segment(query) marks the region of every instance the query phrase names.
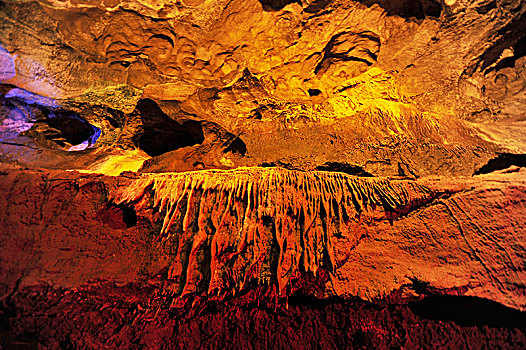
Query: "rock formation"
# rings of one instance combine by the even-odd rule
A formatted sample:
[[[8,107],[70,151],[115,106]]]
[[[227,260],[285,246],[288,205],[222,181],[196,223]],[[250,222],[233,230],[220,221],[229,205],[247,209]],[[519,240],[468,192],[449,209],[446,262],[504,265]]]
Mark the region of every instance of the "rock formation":
[[[526,108],[526,3],[519,0],[322,0],[274,1],[181,0],[27,1],[7,0],[0,5],[0,347],[99,348],[301,347],[306,348],[459,348],[490,347],[523,348],[526,344],[526,192],[524,112]]]

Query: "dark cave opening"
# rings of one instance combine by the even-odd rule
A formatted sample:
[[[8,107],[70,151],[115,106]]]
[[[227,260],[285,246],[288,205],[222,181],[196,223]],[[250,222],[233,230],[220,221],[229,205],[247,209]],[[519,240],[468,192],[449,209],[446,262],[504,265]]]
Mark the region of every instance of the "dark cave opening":
[[[497,171],[506,169],[512,166],[526,167],[526,154],[499,153],[498,156],[488,161],[488,163],[486,164],[476,171],[475,171],[473,175],[477,175],[486,174]]]
[[[499,31],[500,38],[494,45],[489,48],[480,56],[479,67],[482,71],[488,70],[484,73],[486,74],[493,70],[497,71],[504,68],[513,68],[517,60],[526,55],[526,37],[524,33],[526,29],[526,14],[522,14]],[[513,56],[504,58],[500,61],[503,51],[509,48],[513,48]],[[472,65],[466,69],[465,74],[472,75],[477,68],[476,65]]]
[[[223,151],[223,153],[227,153],[229,152],[243,156],[246,154],[247,150],[246,144],[245,143],[241,138],[237,137],[235,139],[231,141],[228,145]]]
[[[336,172],[340,172],[345,173],[351,175],[363,177],[373,177],[374,175],[364,170],[364,168],[360,166],[352,164],[341,162],[327,162],[323,164],[316,167],[315,170],[320,171]]]
[[[63,150],[72,151],[79,151],[93,146],[102,134],[101,129],[89,122],[75,111],[62,108],[52,99],[34,94],[25,90],[10,86],[2,86],[7,93],[0,92],[0,107],[1,111],[0,122],[0,139],[13,139],[19,136],[31,138],[42,146],[54,148],[57,146]],[[109,122],[117,123],[113,120]]]
[[[462,296],[441,295],[439,296],[431,296],[417,302],[411,303],[409,306],[412,312],[419,317],[435,321],[439,321],[454,322],[461,326],[484,326],[506,328],[519,328],[526,327],[526,313],[505,306],[496,302],[478,297]]]
[[[137,217],[135,209],[132,205],[129,205],[121,203],[116,205],[122,212],[123,220],[127,227],[128,228],[136,226],[137,222]]]
[[[201,122],[190,120],[186,121],[181,124],[167,116],[154,101],[147,99],[143,99],[137,105],[137,109],[141,117],[142,124],[140,133],[136,135],[132,139],[136,146],[145,152],[150,156],[155,157],[174,150],[203,143],[204,139],[203,127]]]
[[[294,3],[298,3],[302,4],[300,0],[259,0],[259,1],[262,5],[264,10],[267,11],[278,11],[282,9],[289,4]]]
[[[308,92],[309,96],[313,97],[314,96],[318,96],[322,94],[321,90],[317,89],[308,89]]]
[[[441,2],[434,0],[382,0],[361,0],[360,2],[369,7],[376,3],[385,10],[388,15],[396,15],[405,18],[414,18],[420,20],[428,16],[439,18],[442,12],[442,7]]]
[[[307,13],[316,13],[320,11],[326,7],[326,6],[332,2],[332,0],[315,0],[307,6],[304,10]]]
[[[122,203],[118,204],[112,202],[108,202],[106,206],[99,210],[97,214],[98,219],[104,224],[114,229],[124,229],[133,227],[137,225],[137,215],[135,209],[132,205]]]
[[[93,145],[97,140],[101,133],[101,130],[74,113],[60,110],[61,111],[48,111],[45,122],[49,126],[54,129],[58,130],[61,134],[57,135],[52,133],[46,137],[52,140],[61,146],[65,146],[65,144],[62,140],[74,146],[86,143],[86,148]]]
[[[513,56],[511,57],[507,57],[503,59],[495,66],[495,70],[499,70],[505,68],[511,68],[515,67],[515,64],[517,60],[525,56],[526,56],[526,36],[523,36],[513,47]]]

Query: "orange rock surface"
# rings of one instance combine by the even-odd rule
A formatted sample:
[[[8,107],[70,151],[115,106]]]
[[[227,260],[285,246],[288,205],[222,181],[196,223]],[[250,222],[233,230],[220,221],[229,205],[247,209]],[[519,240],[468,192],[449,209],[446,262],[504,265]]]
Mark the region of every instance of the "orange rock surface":
[[[526,344],[526,131],[526,2],[518,0],[246,0],[88,0],[8,0],[0,3],[0,347],[87,348],[288,348],[296,343],[303,348],[524,348]]]
[[[418,281],[438,290],[462,289],[466,295],[481,296],[524,310],[526,300],[522,292],[525,268],[520,252],[524,246],[522,223],[526,214],[525,183],[523,170],[455,181],[440,179],[422,181],[356,178],[348,175],[319,172],[310,173],[258,168],[178,174],[143,175],[133,178],[116,178],[70,173],[24,172],[19,169],[5,168],[2,183],[2,201],[12,201],[12,208],[2,214],[3,246],[10,255],[10,265],[27,273],[12,274],[4,263],[4,291],[16,281],[49,281],[62,286],[78,285],[96,277],[113,278],[125,283],[139,278],[141,268],[154,273],[166,267],[167,290],[176,295],[198,293],[219,294],[234,290],[242,290],[253,278],[263,284],[275,284],[278,293],[286,295],[288,281],[306,273],[317,274],[320,267],[329,272],[329,279],[324,287],[325,296],[358,297],[373,300]],[[135,212],[135,224],[127,223],[123,210]],[[25,195],[33,199],[31,208],[26,206]],[[25,250],[30,247],[41,259]],[[93,265],[92,269],[85,270],[80,267]],[[29,245],[19,246],[26,239]],[[110,241],[114,248],[105,247]]]

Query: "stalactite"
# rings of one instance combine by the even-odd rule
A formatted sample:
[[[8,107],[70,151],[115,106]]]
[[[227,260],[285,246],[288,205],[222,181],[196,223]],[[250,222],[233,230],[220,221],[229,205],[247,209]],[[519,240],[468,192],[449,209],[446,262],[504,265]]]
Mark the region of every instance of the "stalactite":
[[[299,271],[316,273],[320,267],[332,272],[336,265],[333,240],[336,236],[351,237],[359,235],[354,229],[360,220],[390,220],[408,208],[432,201],[438,194],[419,184],[409,181],[355,177],[341,173],[291,171],[277,168],[244,168],[231,171],[204,171],[193,173],[145,174],[126,185],[115,188],[110,194],[115,203],[130,203],[139,207],[152,206],[164,216],[158,238],[173,249],[174,260],[168,276],[175,283],[173,291],[182,295],[205,290],[210,293],[240,287],[253,278],[266,283],[276,283],[279,291],[283,291],[292,276]],[[358,244],[359,236],[352,240]]]

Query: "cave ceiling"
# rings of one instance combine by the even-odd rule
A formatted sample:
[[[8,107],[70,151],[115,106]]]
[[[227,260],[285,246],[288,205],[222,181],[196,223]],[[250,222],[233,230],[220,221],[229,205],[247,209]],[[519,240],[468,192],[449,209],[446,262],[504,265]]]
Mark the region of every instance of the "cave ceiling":
[[[374,175],[470,175],[499,152],[523,153],[522,119],[524,108],[524,38],[520,37],[526,27],[525,10],[520,1],[459,1],[448,4],[430,1],[348,1],[266,2],[262,1],[90,2],[2,2],[1,44],[3,115],[10,115],[3,124],[4,141],[15,134],[28,149],[22,156],[3,143],[2,157],[23,163],[117,174],[123,170],[164,172],[274,164],[294,169],[311,170],[329,161],[358,165]],[[68,132],[46,123],[57,110],[90,123],[100,136],[87,142],[88,152],[54,156],[54,165],[49,159],[59,139],[58,148],[78,150],[79,138],[68,140]],[[200,126],[204,139],[154,146],[149,135],[170,119],[179,124],[190,122]],[[155,115],[145,116],[140,107],[152,103]],[[167,137],[184,133],[169,127],[161,132]],[[115,170],[111,158],[121,157],[123,166]],[[30,149],[43,149],[38,155]]]

